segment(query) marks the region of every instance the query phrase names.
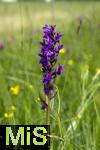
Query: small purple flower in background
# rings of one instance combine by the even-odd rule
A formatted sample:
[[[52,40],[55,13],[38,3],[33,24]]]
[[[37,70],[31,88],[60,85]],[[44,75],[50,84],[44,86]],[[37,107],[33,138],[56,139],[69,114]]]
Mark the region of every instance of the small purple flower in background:
[[[0,49],[3,49],[4,47],[4,46],[3,42],[0,42]]]
[[[81,24],[85,18],[85,16],[81,16],[83,15],[79,16],[78,15],[77,19]]]
[[[79,34],[83,21],[85,18],[84,16],[79,16],[77,17],[78,23],[77,30],[77,34]]]
[[[54,67],[56,63],[58,58],[59,52],[63,47],[64,46],[60,44],[60,40],[62,36],[63,35],[59,32],[60,33],[56,33],[55,28],[56,30],[56,25],[51,26],[45,25],[43,28],[44,33],[43,37],[43,41],[39,44],[41,44],[41,52],[39,53],[40,59],[40,63],[42,66],[43,77],[42,82],[44,86],[44,92],[47,96],[49,100],[53,98],[54,96],[54,79],[58,76],[56,75],[61,75],[62,71],[64,68],[64,67],[59,65],[58,68],[55,69]],[[44,109],[48,106],[45,104],[43,104],[42,108]]]

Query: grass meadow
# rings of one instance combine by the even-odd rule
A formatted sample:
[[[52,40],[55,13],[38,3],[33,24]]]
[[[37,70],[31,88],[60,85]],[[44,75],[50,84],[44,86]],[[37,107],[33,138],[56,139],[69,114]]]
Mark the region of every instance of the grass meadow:
[[[10,4],[6,3],[0,3],[0,46],[1,44],[0,53],[0,124],[22,124],[37,125],[46,124],[46,111],[41,110],[41,102],[39,98],[39,93],[43,94],[43,86],[41,82],[42,77],[41,68],[39,62],[39,58],[38,54],[40,50],[40,46],[39,43],[42,39],[42,27],[46,24],[56,24],[58,32],[62,32],[63,36],[61,41],[64,46],[64,51],[60,55],[58,64],[64,65],[64,70],[61,76],[55,80],[55,88],[57,92],[56,96],[55,96],[53,109],[51,113],[51,117],[50,136],[51,136],[50,147],[51,150],[100,150],[100,2],[57,2],[53,4],[40,2],[31,3],[27,2],[21,2],[19,3],[14,3]]]

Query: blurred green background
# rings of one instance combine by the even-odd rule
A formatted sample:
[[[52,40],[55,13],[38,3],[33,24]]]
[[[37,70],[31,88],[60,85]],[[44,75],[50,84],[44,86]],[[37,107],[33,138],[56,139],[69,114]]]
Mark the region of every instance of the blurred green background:
[[[0,124],[46,124],[46,112],[41,109],[41,102],[39,98],[39,93],[43,94],[43,86],[41,82],[42,77],[41,68],[39,64],[39,59],[38,54],[40,50],[40,46],[39,43],[42,39],[42,27],[46,24],[53,25],[51,24],[56,24],[58,32],[62,32],[63,36],[61,42],[64,46],[64,52],[60,54],[58,64],[64,65],[65,68],[62,76],[57,78],[55,82],[57,93],[55,97],[54,104],[54,108],[51,114],[51,135],[54,135],[51,139],[51,149],[59,150],[63,149],[74,150],[72,149],[81,150],[100,150],[100,75],[99,77],[100,69],[100,2],[84,2],[86,1],[78,2],[67,2],[58,0],[60,1],[52,3],[40,1],[32,2],[23,3],[25,2],[7,3],[0,3]]]

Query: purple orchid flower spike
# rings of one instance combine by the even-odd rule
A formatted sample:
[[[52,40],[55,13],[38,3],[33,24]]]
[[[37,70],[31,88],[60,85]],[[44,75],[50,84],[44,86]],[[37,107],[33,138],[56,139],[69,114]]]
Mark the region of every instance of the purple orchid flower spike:
[[[57,69],[54,69],[54,67],[58,59],[59,52],[63,47],[64,46],[60,44],[60,40],[62,36],[62,34],[60,33],[56,33],[55,28],[56,30],[56,25],[51,26],[45,25],[43,28],[44,33],[43,37],[43,41],[39,43],[41,44],[41,50],[39,54],[40,58],[40,64],[42,65],[42,69],[43,77],[42,82],[44,86],[44,92],[48,97],[48,99],[52,99],[54,96],[54,79],[58,76],[56,75],[61,75],[62,71],[63,71],[64,67],[59,65]],[[43,103],[42,109],[44,109],[48,106]]]

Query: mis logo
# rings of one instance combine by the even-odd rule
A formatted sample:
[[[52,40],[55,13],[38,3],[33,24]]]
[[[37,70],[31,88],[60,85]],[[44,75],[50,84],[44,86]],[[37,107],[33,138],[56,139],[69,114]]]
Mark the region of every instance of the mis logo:
[[[49,136],[46,135],[49,135],[50,127],[45,125],[43,126],[38,126],[34,125],[36,126],[24,125],[26,126],[22,125],[10,125],[12,126],[8,125],[8,126],[3,125],[1,126],[0,124],[0,149],[10,149],[8,150],[13,149],[19,149],[21,148],[22,150],[25,149],[36,149],[34,150],[39,149],[44,150],[44,149],[48,150],[50,145],[50,141]]]

